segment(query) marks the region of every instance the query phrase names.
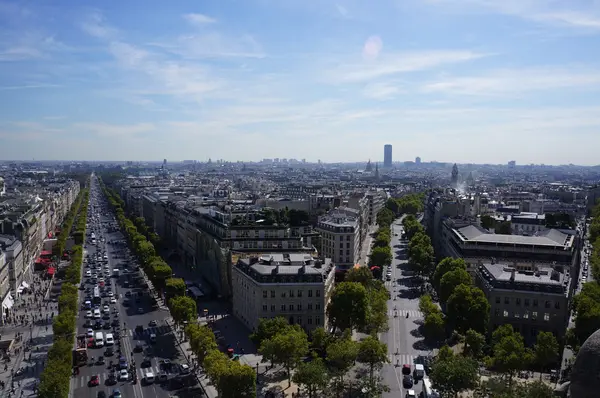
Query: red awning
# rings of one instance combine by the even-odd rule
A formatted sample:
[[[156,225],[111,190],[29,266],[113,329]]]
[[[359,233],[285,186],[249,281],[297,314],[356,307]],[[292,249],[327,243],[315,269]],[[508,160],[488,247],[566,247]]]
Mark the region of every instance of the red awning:
[[[47,270],[47,274],[51,276],[55,274],[55,268],[53,267],[49,267]]]
[[[50,251],[42,251],[41,254],[41,256],[52,256],[52,252]]]

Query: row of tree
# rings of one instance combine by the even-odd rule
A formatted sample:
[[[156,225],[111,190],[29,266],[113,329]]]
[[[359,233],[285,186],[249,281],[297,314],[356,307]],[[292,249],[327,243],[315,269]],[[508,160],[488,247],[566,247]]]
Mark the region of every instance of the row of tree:
[[[392,211],[396,216],[400,216],[402,214],[411,214],[415,215],[419,213],[423,212],[424,207],[425,193],[415,193],[406,195],[400,198],[389,198],[386,203],[385,207]]]
[[[376,337],[369,336],[359,342],[353,341],[351,337],[352,333],[350,328],[337,335],[330,334],[320,327],[313,330],[310,337],[297,325],[289,325],[286,319],[282,317],[268,319],[261,319],[255,333],[250,337],[260,347],[259,351],[272,366],[279,365],[286,370],[289,382],[293,381],[304,388],[310,398],[325,395],[329,392],[342,393],[347,387],[345,377],[350,369],[358,362],[366,365],[368,372],[368,377],[357,385],[357,389],[365,389],[369,391],[368,396],[378,396],[385,388],[376,372],[384,363],[388,362],[387,351],[387,346],[379,341]]]
[[[65,250],[67,240],[71,236],[73,225],[83,199],[83,193],[86,189],[82,188],[79,193],[68,212],[61,226],[61,230],[57,238],[57,240],[52,249],[53,255],[59,258],[62,256]]]
[[[78,289],[76,284],[80,284],[83,255],[82,241],[71,248],[71,263],[66,267],[64,280],[61,286],[61,292],[58,299],[58,315],[52,319],[53,337],[53,346],[48,350],[47,362],[40,378],[38,394],[39,398],[65,398],[69,397],[70,381],[72,370],[72,357],[73,341],[76,331],[76,322],[78,310]],[[74,222],[77,217],[77,229],[84,237],[87,221],[89,194],[89,188],[81,189],[77,198],[69,212],[70,218],[65,219],[62,226],[61,237],[65,231],[67,237],[73,227]],[[59,242],[55,243],[55,247],[59,245],[64,245],[57,252],[62,254],[66,238],[60,243],[60,237]]]
[[[396,217],[395,213],[386,207],[385,207],[379,211],[376,216],[376,220],[378,227],[374,238],[375,238],[369,257],[369,266],[376,266],[380,268],[391,265],[393,257],[392,251],[390,246],[391,238],[391,225]]]
[[[589,229],[590,239],[592,243],[591,251],[588,258],[592,275],[595,280],[584,284],[579,294],[575,296],[572,304],[572,308],[574,316],[574,327],[567,330],[566,339],[566,343],[573,351],[577,352],[581,346],[590,335],[600,328],[600,287],[599,283],[600,279],[600,201],[592,210],[592,218]]]

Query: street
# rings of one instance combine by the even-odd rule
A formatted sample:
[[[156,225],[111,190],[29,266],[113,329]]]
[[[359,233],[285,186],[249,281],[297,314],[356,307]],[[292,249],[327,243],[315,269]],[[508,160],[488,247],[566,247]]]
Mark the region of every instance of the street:
[[[422,381],[410,388],[403,387],[402,365],[410,365],[413,372],[415,363],[423,363],[423,358],[430,355],[430,350],[424,345],[418,329],[424,320],[419,308],[419,298],[420,294],[419,287],[408,266],[406,250],[408,242],[402,239],[402,224],[403,216],[392,224],[391,245],[394,256],[391,267],[391,280],[384,282],[392,298],[388,302],[389,328],[388,332],[382,334],[380,340],[388,345],[388,358],[390,362],[384,366],[381,372],[384,383],[390,388],[389,392],[383,394],[383,398],[392,398],[405,397],[407,390],[414,389],[417,395],[421,392]]]
[[[160,374],[170,380],[186,369],[180,368],[177,363],[183,359],[171,327],[166,323],[170,316],[167,308],[160,308],[144,284],[143,276],[126,246],[109,243],[126,239],[121,232],[108,232],[107,223],[113,223],[114,219],[101,192],[97,182],[91,188],[89,217],[90,230],[95,233],[96,245],[92,245],[92,239],[88,238],[84,247],[84,257],[87,261],[83,268],[85,291],[80,291],[80,301],[82,308],[77,324],[77,335],[86,335],[92,326],[94,335],[98,332],[103,332],[105,341],[109,332],[114,334],[114,350],[112,354],[106,351],[108,344],[101,348],[88,347],[88,364],[82,366],[78,375],[74,376],[71,392],[73,397],[99,397],[102,391],[109,397],[117,390],[125,397],[170,397],[171,395],[165,387],[171,383],[146,383],[145,376],[151,371],[156,378]],[[82,306],[94,293],[94,286],[102,286],[103,274],[105,287],[102,291],[102,305],[107,307],[97,325],[86,325],[86,309]],[[120,381],[111,365],[116,365],[123,361],[123,366],[127,371],[127,380]],[[99,385],[94,387],[88,386],[93,376],[98,376]],[[98,282],[88,276],[90,272],[97,273]],[[119,269],[118,274],[114,275],[113,269]]]

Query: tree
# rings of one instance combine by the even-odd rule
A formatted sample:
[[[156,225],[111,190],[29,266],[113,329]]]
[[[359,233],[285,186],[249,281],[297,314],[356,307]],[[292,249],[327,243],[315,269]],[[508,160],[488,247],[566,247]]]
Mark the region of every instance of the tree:
[[[344,377],[348,370],[353,366],[358,354],[358,345],[348,337],[339,339],[328,346],[327,351],[327,361],[335,376],[338,376],[340,384],[343,384]]]
[[[395,217],[395,216],[394,212],[386,208],[383,208],[377,213],[376,217],[376,221],[379,226],[384,226],[384,225],[389,227],[392,223]]]
[[[391,211],[395,214],[398,214],[400,209],[397,201],[393,198],[388,198],[388,199],[386,202],[385,207]]]
[[[154,266],[151,271],[152,281],[154,285],[157,289],[161,290],[165,287],[165,283],[167,279],[172,277],[172,271],[171,267],[166,264],[158,266]]]
[[[365,325],[359,329],[365,333],[376,334],[388,330],[388,313],[387,302],[390,297],[389,293],[383,284],[379,281],[372,280],[370,286],[367,290],[368,308]]]
[[[421,223],[417,220],[415,216],[409,213],[403,220],[403,228],[406,234],[407,239],[411,240],[417,233],[424,233],[425,231]]]
[[[52,321],[53,325],[53,333],[55,338],[74,338],[76,322],[75,314],[72,311],[68,310],[62,312],[58,315],[54,317]]]
[[[329,381],[329,376],[323,360],[320,358],[316,358],[312,360],[313,361],[300,363],[292,378],[294,382],[305,387],[308,392],[309,398],[312,398],[317,396],[319,390],[323,390],[327,385]]]
[[[262,342],[260,350],[262,354],[272,359],[273,363],[282,365],[287,371],[289,384],[291,384],[291,370],[296,367],[302,358],[308,353],[309,345],[307,335],[302,329],[290,327],[279,333],[269,339]]]
[[[512,225],[510,221],[503,221],[495,226],[495,234],[511,235],[512,231]]]
[[[392,254],[391,250],[389,246],[385,247],[374,247],[369,255],[370,263],[377,266],[382,267],[391,264],[392,260]]]
[[[556,396],[552,387],[545,383],[539,381],[515,383],[512,385],[508,385],[504,379],[497,377],[491,377],[486,381],[482,382],[479,388],[474,391],[474,398],[481,398],[495,397],[504,398],[552,398]]]
[[[437,311],[439,311],[439,309],[435,304],[432,299],[430,295],[426,294],[419,298],[419,310],[424,314],[422,315],[426,316],[430,313]]]
[[[540,381],[542,377],[542,373],[550,367],[558,362],[559,358],[559,345],[554,335],[550,332],[542,331],[538,333],[536,343],[534,347],[534,358],[535,362],[540,368]]]
[[[357,361],[368,365],[371,384],[374,382],[374,370],[382,366],[383,364],[388,362],[387,351],[387,345],[381,342],[373,336],[369,336],[358,343]]]
[[[485,334],[489,321],[490,304],[482,290],[476,287],[462,284],[456,287],[453,293],[448,299],[446,311],[448,320],[453,329],[464,335],[468,329],[472,329],[480,333]]]
[[[533,358],[533,354],[525,346],[523,336],[519,333],[514,331],[510,325],[504,325],[492,334],[492,341],[496,341],[493,347],[494,356],[491,359],[491,364],[495,369],[509,376],[509,385],[512,385],[512,381],[514,376],[517,372],[527,368]],[[507,333],[510,329],[510,334]]]
[[[285,330],[290,327],[288,321],[283,317],[277,317],[273,318],[260,318],[259,323],[254,333],[250,335],[251,340],[253,341],[256,346],[260,346],[263,341],[271,338],[277,334]]]
[[[456,268],[448,272],[442,276],[440,283],[440,288],[438,294],[439,299],[441,304],[445,305],[449,298],[453,293],[457,286],[463,284],[468,286],[472,284],[472,279],[469,273],[464,269],[460,268]]]
[[[228,370],[230,360],[225,354],[218,350],[211,350],[206,356],[203,362],[203,367],[211,381],[214,386],[218,389],[221,384],[221,378]]]
[[[368,267],[360,266],[362,267],[354,267],[347,271],[345,276],[344,281],[349,282],[357,282],[361,284],[366,288],[370,286],[373,279],[373,275]]]
[[[199,362],[202,363],[210,351],[218,349],[215,336],[211,329],[207,327],[193,323],[186,326],[185,332],[189,339],[191,348],[194,353],[198,358]]]
[[[71,368],[70,363],[67,363],[57,360],[48,361],[44,370],[40,378],[40,382],[38,390],[38,397],[43,398],[66,398],[69,394],[70,384],[69,380],[71,375]]]
[[[381,232],[378,232],[376,236],[374,243],[373,242],[374,247],[388,247],[390,244],[391,238],[389,232],[385,233]]]
[[[166,297],[185,296],[186,290],[186,284],[182,278],[170,278],[166,280],[165,289]]]
[[[436,308],[436,311],[429,313],[425,316],[423,327],[423,333],[425,338],[430,341],[438,342],[444,339],[446,334],[446,329],[444,319],[442,314],[440,310]]]
[[[185,296],[178,296],[172,298],[168,301],[171,314],[174,320],[178,324],[182,324],[185,322],[189,322],[196,321],[197,317],[197,307],[196,303],[192,298]]]
[[[484,228],[489,230],[495,227],[495,219],[489,215],[482,215],[480,219],[481,225]]]
[[[466,390],[472,389],[477,385],[478,379],[478,366],[477,362],[470,358],[456,355],[452,355],[444,358],[439,357],[435,360],[429,375],[432,381],[433,387],[440,391],[444,395],[448,397],[454,397],[459,393]]]
[[[224,373],[220,375],[219,380],[218,389],[222,398],[252,398],[256,397],[256,375],[254,369],[248,365],[242,364],[238,361],[229,361]]]
[[[472,329],[468,329],[465,335],[464,348],[464,354],[471,357],[477,359],[481,357],[483,353],[483,349],[485,345],[485,336],[479,333]]]
[[[329,304],[327,310],[331,321],[335,329],[343,330],[348,329],[359,328],[365,326],[367,320],[368,302],[367,291],[364,286],[357,282],[342,282],[337,285],[334,290]]]
[[[408,245],[408,254],[410,261],[415,268],[418,274],[426,276],[430,276],[433,270],[432,266],[434,261],[434,253],[430,238],[424,232],[419,232],[413,236]]]
[[[454,269],[459,268],[467,269],[466,263],[463,258],[455,259],[450,257],[446,257],[439,262],[437,266],[433,275],[432,282],[433,287],[434,287],[438,293],[439,291],[442,277],[448,272]]]
[[[326,354],[326,350],[328,345],[332,342],[332,336],[322,327],[318,327],[313,329],[311,333],[311,337],[310,348],[316,352],[319,356],[324,358]]]

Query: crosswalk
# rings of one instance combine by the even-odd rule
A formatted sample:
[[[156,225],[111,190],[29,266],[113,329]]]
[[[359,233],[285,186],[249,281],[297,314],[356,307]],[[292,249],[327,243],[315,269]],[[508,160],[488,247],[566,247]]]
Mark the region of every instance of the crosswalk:
[[[98,365],[93,367],[94,369],[93,375],[99,376],[99,385],[104,386],[106,382],[109,378],[110,373],[105,366]],[[138,380],[142,380],[144,378],[146,373],[151,372],[156,376],[160,373],[160,369],[158,365],[143,369],[138,368],[136,369]],[[90,380],[92,376],[77,376],[74,382],[74,388],[78,388],[87,387]],[[130,379],[131,381],[131,374]]]
[[[414,355],[406,354],[395,355],[394,353],[388,353],[388,360],[390,365],[397,366],[401,366],[407,364],[411,365],[411,367],[414,366],[418,357]]]
[[[407,310],[401,309],[395,310],[391,309],[393,310],[388,310],[388,316],[391,317],[395,317],[397,313],[397,317],[406,317],[407,313],[408,313],[409,318],[417,318],[415,319],[423,318],[423,314],[421,311],[417,310]]]
[[[162,335],[166,335],[172,331],[170,326],[168,325],[160,325],[162,326],[144,328],[144,332],[143,334],[144,336],[148,336],[152,334],[154,334],[158,336]],[[130,337],[134,337],[139,335],[133,329],[129,329],[128,328],[127,333]]]

